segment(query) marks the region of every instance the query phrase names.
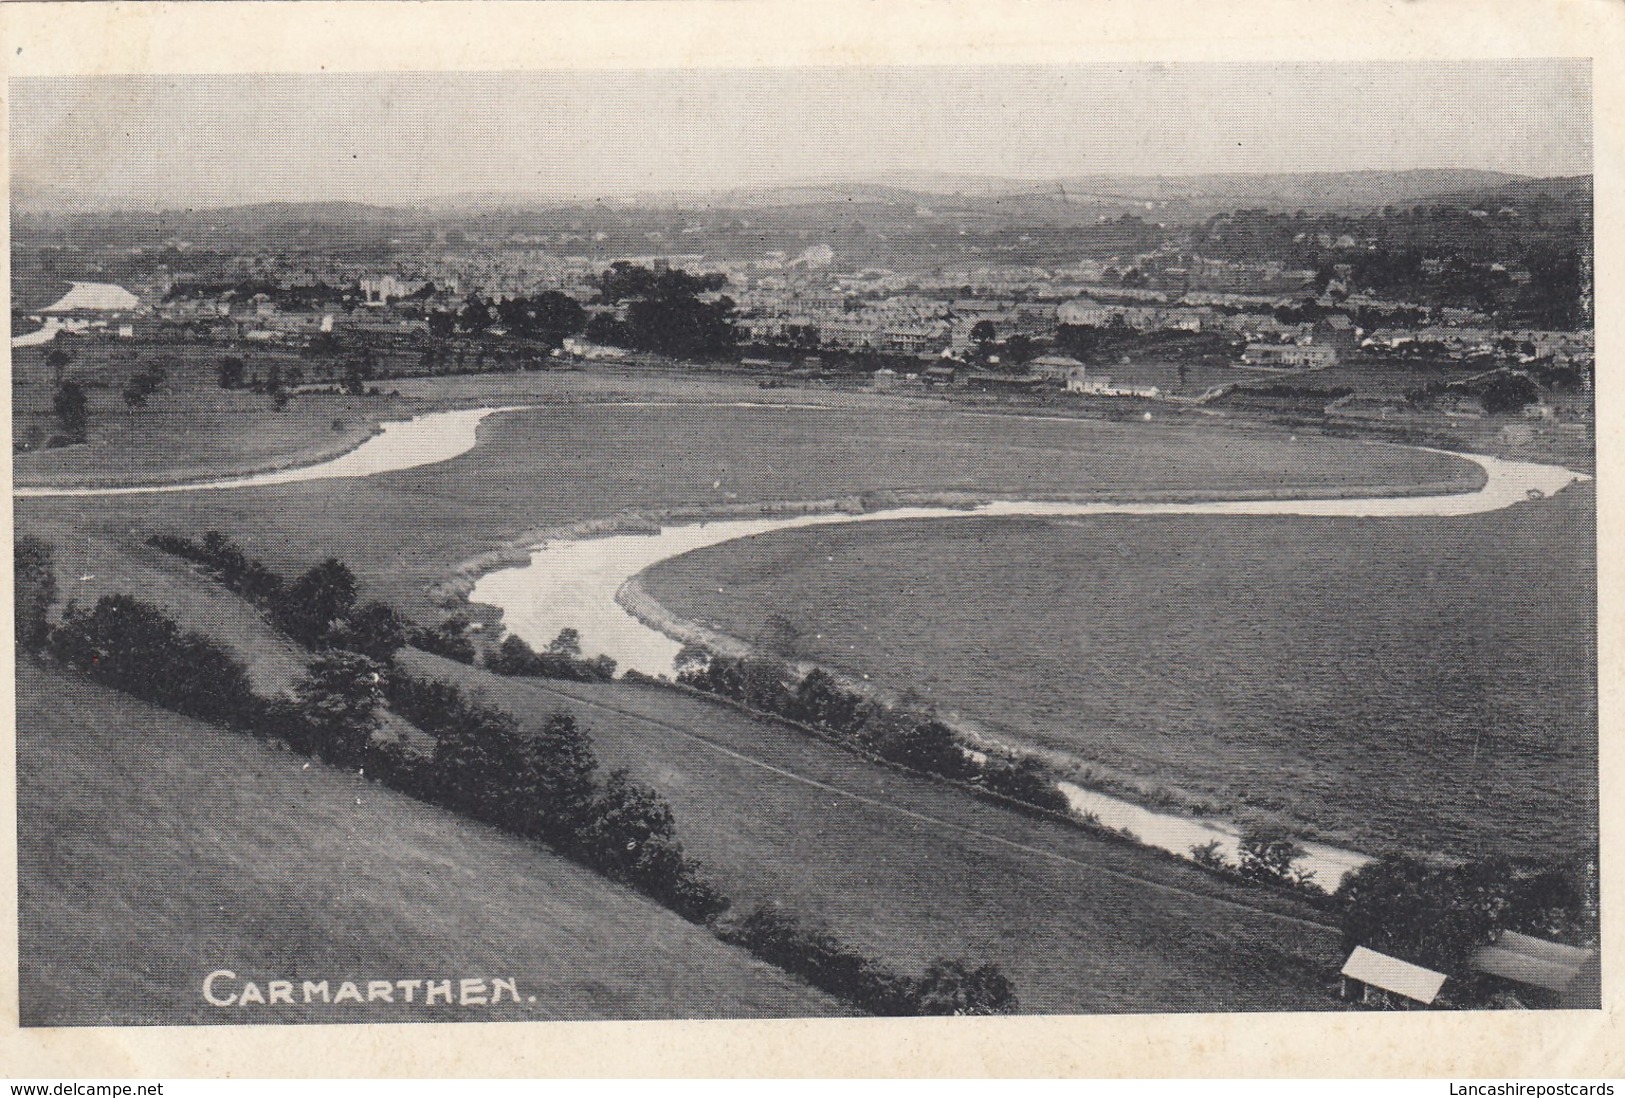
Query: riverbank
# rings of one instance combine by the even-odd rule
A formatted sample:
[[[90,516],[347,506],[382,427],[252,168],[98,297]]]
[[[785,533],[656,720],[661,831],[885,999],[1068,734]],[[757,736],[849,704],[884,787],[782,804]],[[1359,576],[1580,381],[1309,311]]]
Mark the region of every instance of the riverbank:
[[[111,487],[95,486],[16,486],[13,495],[22,498],[89,497],[261,488],[323,480],[360,478],[445,462],[472,450],[477,443],[479,425],[489,416],[518,409],[509,407],[427,413],[407,420],[384,422],[373,427],[370,434],[323,461],[278,467],[257,473],[200,481]]]
[[[1566,470],[1472,456],[1480,474],[1476,491],[1449,493],[1430,491],[1438,485],[1404,486],[1388,496],[1292,493],[1302,498],[1270,498],[1258,491],[1246,499],[1192,499],[1191,493],[1159,492],[1134,500],[981,501],[962,495],[954,497],[960,508],[887,506],[870,511],[874,498],[772,506],[777,517],[735,518],[741,507],[711,512],[706,522],[660,526],[672,516],[635,515],[636,534],[626,534],[614,522],[585,529],[556,530],[519,565],[520,551],[484,561],[506,569],[475,581],[470,599],[498,607],[509,630],[539,647],[561,628],[578,628],[589,651],[607,653],[624,668],[650,675],[670,675],[672,660],[683,643],[696,642],[723,654],[749,656],[753,646],[739,638],[668,611],[639,579],[651,567],[698,550],[789,529],[869,521],[940,520],[951,517],[1012,518],[1043,517],[1087,521],[1094,517],[1180,515],[1388,518],[1444,517],[1484,513],[1555,493],[1586,477]],[[1137,840],[1187,858],[1195,847],[1214,843],[1218,852],[1234,862],[1242,827],[1212,819],[1222,804],[1111,767],[1110,762],[998,737],[971,721],[960,725],[961,732],[987,748],[1036,755],[1064,780],[1060,787],[1077,813],[1134,833]],[[1304,865],[1328,889],[1368,857],[1330,841],[1309,843]],[[1249,826],[1282,821],[1256,806],[1247,813]],[[875,686],[844,675],[844,680],[872,693]]]

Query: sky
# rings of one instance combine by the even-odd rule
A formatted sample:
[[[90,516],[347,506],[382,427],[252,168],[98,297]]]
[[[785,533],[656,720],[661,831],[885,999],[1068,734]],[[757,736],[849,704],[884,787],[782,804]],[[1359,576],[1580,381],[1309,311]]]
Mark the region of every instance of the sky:
[[[1543,176],[1591,172],[1591,64],[1582,58],[1420,63],[1115,65],[558,72],[19,78],[7,85],[14,193],[72,195],[97,205],[174,208],[272,200],[357,200],[382,204],[421,202],[474,193],[583,198],[953,174],[1046,181],[1092,174],[1164,174],[1473,168]]]

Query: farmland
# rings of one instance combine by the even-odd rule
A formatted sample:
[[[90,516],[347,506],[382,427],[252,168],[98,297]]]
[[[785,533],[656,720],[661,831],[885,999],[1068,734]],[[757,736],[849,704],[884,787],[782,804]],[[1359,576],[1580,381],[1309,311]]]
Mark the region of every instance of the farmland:
[[[347,775],[112,693],[24,659],[18,666],[19,900],[22,1020],[27,1025],[792,1016],[841,1013],[839,1006],[622,887],[552,855]],[[220,1009],[203,1001],[201,979],[221,967],[244,979],[345,980],[469,977],[513,979],[529,1001],[477,1008],[372,1003]]]
[[[1299,438],[1273,432],[961,414],[920,404],[898,407],[793,408],[571,405],[506,414],[487,421],[476,450],[449,462],[356,481],[335,481],[255,490],[108,498],[88,510],[75,500],[19,500],[19,527],[61,539],[89,529],[127,536],[132,532],[223,530],[278,567],[298,570],[329,554],[345,558],[372,592],[418,614],[430,614],[424,591],[460,561],[502,546],[527,530],[625,511],[728,506],[758,501],[822,499],[867,493],[952,491],[1012,497],[1166,493],[1316,492],[1354,485],[1374,491],[1420,483],[1466,488],[1477,483],[1477,469],[1454,457],[1344,440]]]
[[[1005,498],[1293,494],[1472,489],[1481,477],[1471,463],[1446,455],[1268,430],[969,414],[938,404],[831,395],[823,408],[697,406],[696,400],[742,400],[748,390],[672,380],[644,407],[589,403],[624,396],[628,374],[561,374],[402,384],[401,409],[536,401],[546,406],[487,419],[475,450],[448,462],[366,478],[252,489],[85,499],[18,499],[17,527],[56,545],[64,600],[123,587],[217,633],[250,661],[263,690],[286,686],[297,656],[242,607],[215,606],[209,584],[141,546],[148,533],[221,531],[287,574],[332,554],[356,570],[366,598],[383,598],[428,621],[441,613],[426,590],[458,563],[538,528],[624,512],[698,511],[772,501],[947,494]],[[674,693],[626,684],[570,687],[506,680],[411,653],[412,668],[462,680],[532,724],[563,704],[581,714],[606,765],[625,765],[671,800],[680,835],[737,904],[780,902],[905,972],[944,952],[995,961],[1015,979],[1025,1010],[1074,1011],[1324,1008],[1337,937],[1303,900],[1216,879],[1118,841],[978,802],[952,789],[874,766],[793,732]],[[93,796],[128,798],[142,823],[117,868],[97,864],[105,843],[74,848],[63,872],[29,898],[41,926],[68,925],[88,942],[87,965],[127,950],[130,919],[111,909],[87,927],[60,906],[98,872],[111,875],[109,897],[188,941],[236,943],[251,961],[258,941],[276,944],[262,966],[387,964],[396,954],[389,935],[343,936],[351,921],[403,936],[399,955],[481,959],[440,943],[448,925],[476,917],[452,899],[392,925],[383,913],[420,909],[403,891],[431,863],[447,872],[522,875],[513,909],[478,913],[511,928],[498,955],[528,957],[549,939],[516,946],[521,908],[571,928],[634,918],[666,918],[624,889],[613,889],[526,848],[523,869],[500,861],[507,842],[328,771],[343,792],[305,812],[307,771],[280,772],[289,757],[43,674],[21,722],[39,754],[24,770],[44,860],[90,809],[55,783],[75,779]],[[901,630],[911,624],[896,567],[956,576],[979,536],[987,542],[980,594],[959,596],[969,614],[997,591],[996,577],[1047,568],[1044,543],[996,545],[999,530],[1079,529],[970,521],[927,528],[883,523],[869,536],[915,538],[869,559],[865,609]],[[731,975],[694,972],[677,994],[654,972],[637,991],[624,963],[587,952],[549,995],[568,1005],[593,981],[620,1016],[815,1013],[830,1005],[784,983],[743,986]],[[216,885],[169,900],[147,892],[222,827],[230,839],[218,858],[254,869],[237,877],[210,861]],[[689,964],[754,965],[709,940],[701,947],[677,921],[625,931],[671,944]],[[266,898],[284,885],[286,850],[319,859],[309,888],[287,912]],[[977,637],[969,619],[950,623],[963,645],[1009,646],[1043,663],[1046,641],[1013,630]],[[78,724],[141,730],[143,749],[125,760],[108,737],[63,731]],[[820,589],[791,556],[782,581],[806,589],[797,621],[815,622]],[[33,985],[38,995],[73,964],[67,935],[39,947],[54,965]],[[364,831],[348,810],[355,795],[397,814]],[[306,949],[294,928],[315,919],[315,940],[349,942],[343,957]],[[919,628],[914,649],[949,659],[947,630]],[[157,994],[181,977],[159,965],[132,994]],[[239,940],[214,915],[264,911]],[[220,751],[249,778],[222,794]],[[1193,520],[1169,545],[1201,546],[1206,520]],[[364,865],[371,875],[347,892],[335,867]],[[178,471],[189,468],[180,430],[163,450]],[[1139,745],[1145,758],[1179,751],[1172,736]],[[61,1016],[91,1017],[106,1004],[56,1004]],[[1032,705],[1057,697],[1058,687],[1026,680]],[[187,479],[222,468],[203,446]],[[1114,542],[1097,564],[1143,550]],[[260,408],[236,423],[240,431],[275,413]],[[197,1005],[177,1000],[159,1012],[166,1019]]]
[[[12,392],[14,437],[26,448],[15,456],[14,476],[19,484],[107,484],[156,483],[320,461],[361,443],[381,419],[399,418],[410,406],[393,398],[326,395],[295,400],[284,410],[274,411],[270,396],[245,389],[222,390],[216,372],[219,361],[231,353],[244,360],[246,376],[264,376],[270,369],[315,371],[311,363],[288,351],[247,348],[222,349],[181,344],[128,344],[78,339],[58,339],[71,358],[62,375],[82,387],[88,399],[88,437],[84,444],[45,450],[42,445],[57,430],[52,412],[53,371],[43,361],[55,344],[14,351]],[[120,393],[132,375],[160,363],[169,375],[143,408],[127,407]]]
[[[645,578],[651,593],[672,611],[748,640],[792,630],[798,655],[924,698],[1003,738],[1057,751],[1143,795],[1198,804],[1235,818],[1275,818],[1371,852],[1390,848],[1551,856],[1582,850],[1597,831],[1594,494],[1583,486],[1550,499],[1470,518],[1410,520],[1126,517],[1050,522],[891,523],[788,531],[702,550],[659,565]]]
[[[627,766],[669,799],[686,846],[738,904],[778,902],[903,971],[915,971],[934,955],[965,955],[994,961],[1016,982],[1024,1012],[1052,1013],[1193,1010],[1334,1009],[1326,990],[1340,942],[1323,914],[1291,895],[1220,881],[1191,866],[1151,857],[1132,845],[978,801],[922,777],[880,768],[789,729],[666,690],[627,684],[569,684],[500,678],[428,656],[410,654],[409,667],[470,686],[535,727],[543,715],[563,704],[591,726],[596,751],[608,766]]]

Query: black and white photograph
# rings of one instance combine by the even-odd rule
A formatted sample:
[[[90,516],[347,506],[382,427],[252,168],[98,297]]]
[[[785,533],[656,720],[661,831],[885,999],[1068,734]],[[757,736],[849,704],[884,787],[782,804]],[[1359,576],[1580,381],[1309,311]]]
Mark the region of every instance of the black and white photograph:
[[[1507,58],[567,68],[10,76],[7,86],[19,1020],[23,1028],[1279,1013],[1598,1011],[1602,1004],[1592,58]]]

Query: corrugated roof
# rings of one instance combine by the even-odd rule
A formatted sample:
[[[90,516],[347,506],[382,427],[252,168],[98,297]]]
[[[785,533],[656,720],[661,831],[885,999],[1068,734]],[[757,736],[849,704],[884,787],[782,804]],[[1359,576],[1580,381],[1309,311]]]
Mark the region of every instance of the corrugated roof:
[[[1395,993],[1425,1004],[1431,1004],[1437,997],[1446,979],[1445,975],[1359,945],[1354,950],[1341,970],[1343,975],[1390,992]]]
[[[1507,931],[1495,942],[1481,948],[1473,955],[1471,965],[1479,971],[1523,984],[1560,992],[1567,989],[1592,955],[1591,951]]]

